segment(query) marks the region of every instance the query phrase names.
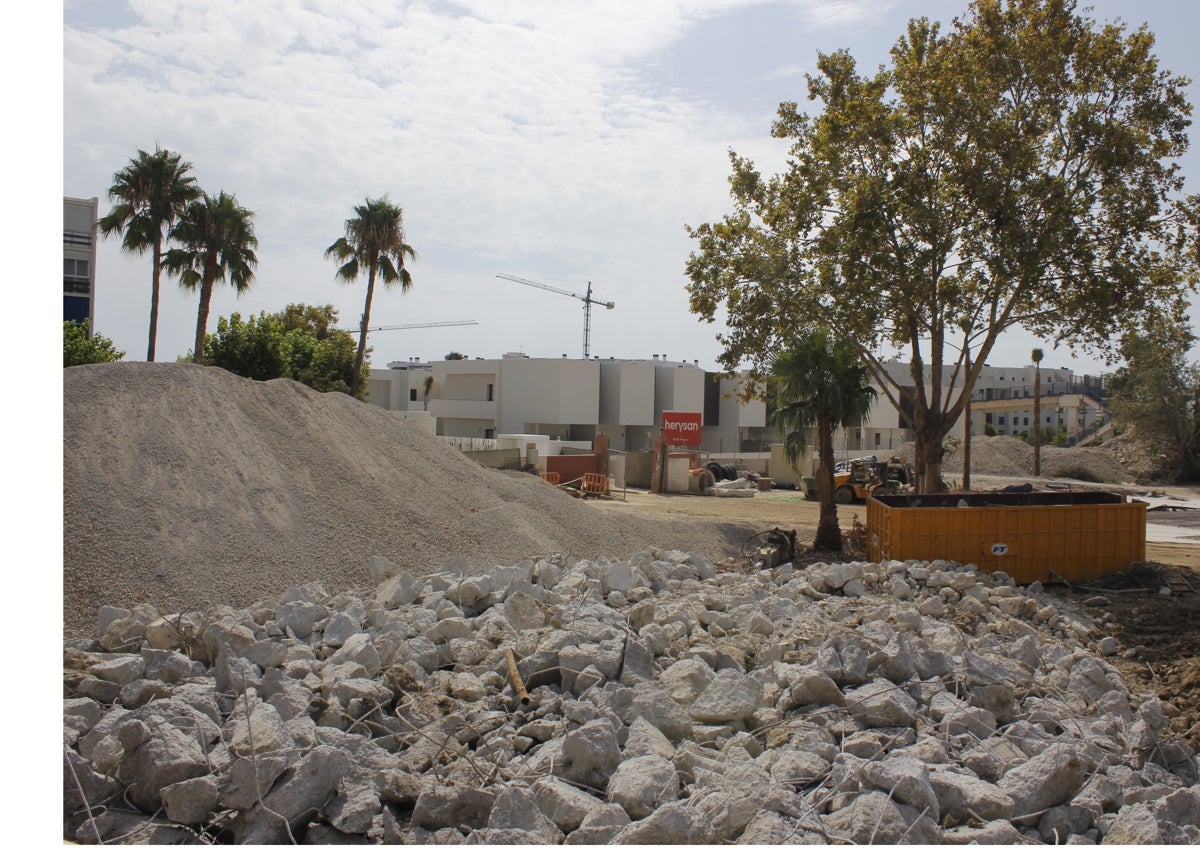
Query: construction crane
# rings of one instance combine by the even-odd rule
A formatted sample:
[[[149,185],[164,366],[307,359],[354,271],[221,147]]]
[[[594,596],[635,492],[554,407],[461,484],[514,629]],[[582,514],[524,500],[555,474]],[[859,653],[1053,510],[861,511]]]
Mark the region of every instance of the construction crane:
[[[403,330],[425,328],[455,326],[476,325],[480,324],[474,320],[462,320],[458,321],[430,322],[380,326],[367,328],[367,332],[397,330]],[[346,333],[361,333],[361,326],[360,328]]]
[[[583,295],[516,276],[500,273],[496,277],[578,299],[584,302],[584,311],[585,319],[584,324],[583,355],[584,359],[589,358],[590,348],[591,311],[593,304],[600,304],[610,310],[614,309],[615,305],[613,302],[605,302],[592,297],[592,282],[587,282],[587,293]]]
[[[417,323],[381,326],[367,329],[369,332],[376,331],[403,330],[436,327],[478,325],[479,323],[474,320],[462,320],[458,321],[449,321]]]

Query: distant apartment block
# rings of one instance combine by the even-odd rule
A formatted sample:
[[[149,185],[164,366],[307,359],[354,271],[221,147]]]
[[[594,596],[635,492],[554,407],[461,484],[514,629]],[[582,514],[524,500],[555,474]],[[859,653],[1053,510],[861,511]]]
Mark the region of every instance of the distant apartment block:
[[[972,391],[970,433],[981,436],[989,431],[1002,435],[1019,436],[1034,428],[1034,397],[1040,370],[1032,364],[1018,367],[1002,367],[984,366]],[[1078,376],[1070,369],[1041,366],[1040,414],[1043,429],[1065,432],[1068,440],[1073,442],[1094,430],[1105,417],[1106,393],[1103,376]],[[961,390],[962,376],[955,377],[951,366],[943,370],[943,392],[952,401]],[[904,386],[912,386],[909,364],[897,361],[885,364],[889,374]],[[968,426],[965,418],[960,418],[950,435],[962,439]],[[905,417],[887,406],[907,428],[911,440],[910,407],[909,402]],[[927,381],[931,370],[926,366],[925,375]]]
[[[432,362],[392,362],[387,370],[375,370],[369,377],[370,402],[393,411],[428,409],[437,419],[437,433],[448,437],[491,438],[505,434],[539,434],[566,441],[589,441],[600,433],[608,436],[612,449],[629,450],[651,449],[665,410],[701,413],[703,449],[716,452],[736,452],[753,443],[756,449],[768,441],[765,426],[765,404],[759,400],[740,405],[733,396],[739,383],[702,370],[696,362],[671,362],[657,355],[647,360],[532,358],[518,352],[499,358]]]
[[[84,199],[64,197],[63,249],[64,253],[64,321],[82,322],[91,320],[94,325],[94,307],[96,251],[95,227],[98,217],[98,198]]]
[[[544,435],[557,440],[587,442],[605,433],[613,450],[651,450],[665,410],[702,414],[701,450],[713,453],[765,453],[783,437],[767,424],[766,403],[759,398],[743,404],[737,397],[741,380],[702,370],[696,362],[672,362],[656,354],[649,359],[532,358],[516,352],[497,359],[391,362],[387,369],[372,371],[369,380],[369,402],[395,412],[428,411],[436,420],[436,434],[462,438],[495,438],[501,435]],[[984,367],[972,395],[971,434],[982,435],[990,428],[999,434],[1018,435],[1031,429],[1035,367]],[[1042,367],[1042,425],[1076,438],[1094,428],[1103,416],[1103,380],[1076,376],[1068,369]],[[836,432],[834,449],[843,454],[895,454],[914,439],[911,397],[903,393],[899,410],[880,392],[867,417],[859,424]],[[905,388],[912,384],[908,363],[894,362],[884,365]],[[946,370],[943,391],[952,399],[962,381],[951,382],[952,370]],[[950,433],[961,439],[966,422],[962,417]]]

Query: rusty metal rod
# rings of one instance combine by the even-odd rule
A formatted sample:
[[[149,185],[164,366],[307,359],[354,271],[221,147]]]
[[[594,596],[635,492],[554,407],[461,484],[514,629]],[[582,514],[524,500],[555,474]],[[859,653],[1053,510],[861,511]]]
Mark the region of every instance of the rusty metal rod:
[[[515,691],[522,705],[528,704],[531,700],[518,670],[514,652],[510,647],[506,651],[506,657],[510,680]]]

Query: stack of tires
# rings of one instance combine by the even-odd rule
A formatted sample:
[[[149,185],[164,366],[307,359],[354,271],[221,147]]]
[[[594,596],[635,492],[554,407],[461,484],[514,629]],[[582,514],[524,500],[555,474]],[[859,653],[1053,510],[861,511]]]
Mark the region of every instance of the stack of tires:
[[[710,461],[704,466],[713,474],[715,481],[722,481],[727,480],[732,481],[738,479],[739,475],[736,467],[732,464],[725,464],[715,461]]]

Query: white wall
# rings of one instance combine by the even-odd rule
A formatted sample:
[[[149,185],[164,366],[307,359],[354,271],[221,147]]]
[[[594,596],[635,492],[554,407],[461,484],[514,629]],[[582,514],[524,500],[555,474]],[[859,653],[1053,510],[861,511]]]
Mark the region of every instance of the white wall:
[[[425,410],[424,394],[424,382],[431,373],[428,363],[414,366],[390,367],[383,369],[373,369],[367,378],[367,402],[390,411],[415,411],[420,412]],[[416,399],[410,399],[415,389]]]
[[[604,423],[618,423],[630,426],[655,426],[655,366],[652,362],[602,361],[600,365],[600,396],[599,419]]]
[[[596,424],[599,420],[600,394],[600,362],[591,360],[519,358],[501,360],[500,367],[498,429],[503,432],[523,432],[532,424]]]
[[[697,412],[703,413],[704,408],[704,371],[694,366],[651,362],[655,372],[655,396],[654,425],[661,426],[662,411]]]

